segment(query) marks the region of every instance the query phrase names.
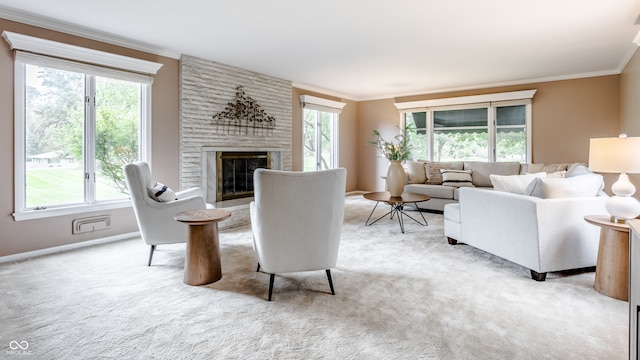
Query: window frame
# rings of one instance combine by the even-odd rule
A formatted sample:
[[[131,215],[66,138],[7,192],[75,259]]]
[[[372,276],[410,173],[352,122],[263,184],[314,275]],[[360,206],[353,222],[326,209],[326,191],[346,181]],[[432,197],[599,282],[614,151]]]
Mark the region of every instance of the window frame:
[[[307,95],[301,95],[300,99],[302,107],[302,122],[304,122],[304,114],[305,110],[312,110],[316,111],[316,122],[315,126],[316,142],[316,171],[320,169],[320,163],[322,154],[318,144],[321,144],[321,117],[321,112],[329,113],[331,116],[331,140],[332,145],[331,152],[331,168],[339,168],[339,116],[346,103],[339,102]],[[302,149],[302,167],[304,172],[304,146]],[[302,137],[304,140],[304,126],[302,126]]]
[[[449,98],[398,103],[394,104],[399,111],[400,128],[406,128],[405,119],[405,113],[418,112],[426,112],[425,134],[426,148],[426,160],[431,161],[433,157],[434,131],[434,112],[438,111],[453,110],[460,110],[478,108],[487,108],[488,124],[487,123],[488,134],[488,161],[492,162],[496,162],[496,148],[497,130],[502,127],[497,127],[497,108],[511,106],[525,106],[525,122],[524,129],[526,137],[526,163],[531,163],[532,159],[532,99],[536,92],[535,88],[534,90],[529,90]]]
[[[14,211],[13,216],[15,221],[27,220],[130,207],[132,202],[127,198],[109,200],[95,201],[95,189],[87,195],[87,178],[84,187],[84,203],[54,205],[44,209],[26,208],[26,116],[25,112],[26,98],[26,65],[31,64],[40,66],[44,63],[59,64],[69,70],[87,75],[88,71],[91,75],[140,82],[141,86],[141,94],[139,134],[139,158],[147,162],[151,160],[151,124],[152,90],[153,76],[164,65],[162,64],[57,42],[5,31],[1,34],[15,52],[14,71]],[[84,147],[90,141],[95,142],[95,138],[84,139]],[[85,162],[89,154],[84,154]],[[84,122],[88,121],[85,114]]]

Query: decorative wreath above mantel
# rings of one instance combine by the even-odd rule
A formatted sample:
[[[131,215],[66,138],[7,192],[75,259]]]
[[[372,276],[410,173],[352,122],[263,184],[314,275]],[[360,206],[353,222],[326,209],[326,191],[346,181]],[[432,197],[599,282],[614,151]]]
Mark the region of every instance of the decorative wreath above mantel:
[[[220,133],[270,136],[275,126],[275,118],[267,114],[257,102],[256,100],[251,97],[246,95],[241,85],[236,88],[235,100],[229,102],[223,111],[213,115],[213,119],[212,124],[217,126],[216,130]]]

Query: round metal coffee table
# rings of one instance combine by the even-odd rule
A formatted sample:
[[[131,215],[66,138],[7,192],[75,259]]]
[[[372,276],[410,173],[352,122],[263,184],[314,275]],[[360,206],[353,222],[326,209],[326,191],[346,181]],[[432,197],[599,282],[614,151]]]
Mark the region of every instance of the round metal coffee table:
[[[370,226],[388,215],[390,216],[390,219],[397,217],[402,233],[404,233],[404,221],[403,216],[409,217],[417,223],[423,226],[427,226],[428,224],[424,216],[417,206],[417,203],[430,200],[430,196],[416,193],[412,193],[406,192],[402,193],[400,197],[392,197],[389,192],[372,192],[362,195],[369,200],[376,201],[376,203],[365,223],[366,226]],[[388,203],[391,206],[391,210],[370,223],[370,221],[372,216],[377,207],[380,202]],[[423,222],[421,222],[410,215],[403,210],[403,206],[408,203],[413,203],[420,214],[422,218]]]

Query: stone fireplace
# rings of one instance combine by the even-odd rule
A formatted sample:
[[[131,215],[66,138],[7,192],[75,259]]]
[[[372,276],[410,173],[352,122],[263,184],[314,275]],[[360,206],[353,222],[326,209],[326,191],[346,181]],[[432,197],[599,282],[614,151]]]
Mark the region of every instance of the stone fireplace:
[[[232,166],[241,169],[246,166],[245,179],[227,187],[227,178],[221,179],[224,196],[218,198],[218,175],[223,176],[217,169],[217,161],[218,153],[232,153],[241,158],[246,155],[241,153],[267,153],[267,163],[271,169],[292,170],[292,110],[293,106],[292,85],[289,81],[195,57],[184,54],[180,60],[180,188],[200,187],[203,191],[207,202],[218,208],[226,208],[232,212],[232,217],[219,224],[222,228],[246,224],[249,222],[248,205],[252,197],[244,186],[250,184],[252,177],[251,168],[263,166],[258,163],[248,163],[242,159],[227,159]],[[227,112],[236,99],[239,91],[243,92],[241,100],[246,101],[254,111],[246,112],[247,116],[246,120],[250,125],[265,119],[273,119],[273,123],[265,130],[256,130],[245,127],[235,127],[233,122],[223,123],[216,121],[216,115]]]

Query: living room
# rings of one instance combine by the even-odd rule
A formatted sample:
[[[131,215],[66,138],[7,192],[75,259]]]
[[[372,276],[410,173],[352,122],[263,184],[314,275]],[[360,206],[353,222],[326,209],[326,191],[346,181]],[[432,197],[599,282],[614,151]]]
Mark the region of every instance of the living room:
[[[347,192],[383,190],[387,163],[369,143],[373,129],[379,129],[386,135],[393,135],[401,117],[395,103],[535,89],[536,93],[532,101],[533,120],[532,129],[532,161],[538,163],[558,163],[589,162],[589,139],[596,137],[607,137],[625,133],[631,136],[640,136],[640,124],[636,115],[640,110],[640,103],[636,100],[640,95],[640,54],[632,52],[630,58],[620,57],[618,68],[582,76],[572,75],[565,78],[541,78],[530,81],[515,79],[497,84],[436,92],[428,92],[367,99],[355,99],[291,83],[291,170],[302,170],[302,108],[299,95],[310,95],[346,103],[340,115],[339,130],[340,166],[347,169]],[[0,112],[5,131],[0,134],[0,181],[7,186],[0,191],[0,204],[5,215],[0,218],[0,259],[10,262],[63,249],[69,249],[86,244],[97,244],[127,239],[136,236],[138,229],[132,207],[107,211],[111,221],[109,229],[81,234],[71,234],[72,222],[80,217],[106,213],[102,211],[16,221],[14,217],[15,176],[14,171],[14,82],[5,79],[14,79],[14,54],[7,41],[1,41],[0,65],[3,81],[0,90]],[[163,64],[153,80],[152,105],[152,161],[154,178],[176,189],[186,187],[182,180],[181,105],[181,58],[141,51],[89,37],[64,32],[63,28],[45,27],[46,21],[38,25],[30,16],[0,16],[0,31],[7,31],[108,52]],[[607,191],[615,179],[606,176]],[[638,187],[640,179],[632,176],[632,180]],[[638,46],[632,42],[628,42],[629,49]]]

